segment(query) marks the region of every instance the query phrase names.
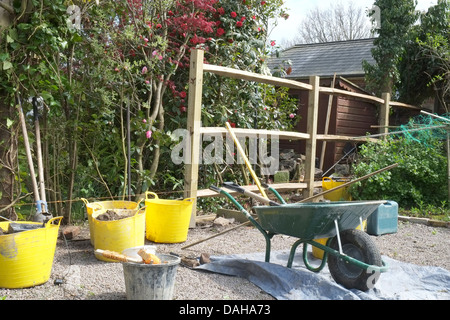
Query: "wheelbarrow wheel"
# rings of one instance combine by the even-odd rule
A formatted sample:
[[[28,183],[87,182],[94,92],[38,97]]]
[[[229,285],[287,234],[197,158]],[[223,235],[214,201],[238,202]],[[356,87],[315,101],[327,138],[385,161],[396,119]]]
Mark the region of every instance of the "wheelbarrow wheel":
[[[373,287],[379,277],[373,270],[368,269],[366,270],[358,266],[348,262],[337,256],[330,254],[328,257],[328,265],[332,278],[338,283],[349,289],[358,289],[362,291],[366,291]],[[369,265],[378,266],[382,266],[382,261],[381,256],[375,244],[368,234],[360,230],[352,229],[343,231],[340,235],[341,242],[343,253],[353,258]],[[337,236],[331,239],[330,248],[339,251]]]

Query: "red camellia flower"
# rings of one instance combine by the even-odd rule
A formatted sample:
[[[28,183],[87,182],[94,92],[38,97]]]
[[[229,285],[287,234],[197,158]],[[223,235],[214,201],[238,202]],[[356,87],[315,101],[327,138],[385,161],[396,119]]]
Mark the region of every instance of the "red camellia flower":
[[[184,99],[185,97],[186,99],[187,93],[185,91],[181,91],[179,94],[180,97]]]
[[[226,31],[222,28],[218,28],[216,34],[218,37],[222,36],[225,32]]]
[[[232,18],[236,18],[237,14],[237,13],[233,11],[234,12],[230,12],[232,13],[230,14]]]
[[[236,22],[236,24],[237,27],[242,27],[243,25],[244,24],[240,21]]]
[[[265,5],[266,3],[266,1],[261,1],[261,5]]]
[[[222,7],[218,9],[218,13],[221,15],[223,15],[225,12],[224,8]]]

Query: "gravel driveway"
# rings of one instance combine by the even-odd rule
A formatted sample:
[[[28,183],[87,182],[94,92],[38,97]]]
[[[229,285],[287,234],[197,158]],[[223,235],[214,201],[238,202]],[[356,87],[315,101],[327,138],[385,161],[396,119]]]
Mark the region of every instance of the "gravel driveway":
[[[80,235],[69,241],[58,240],[51,277],[47,283],[32,288],[22,289],[0,289],[0,297],[9,300],[39,299],[54,300],[126,300],[123,270],[121,263],[109,263],[97,260],[94,255],[94,249],[89,240],[89,228],[85,224]],[[397,233],[373,238],[382,254],[400,261],[427,266],[437,266],[450,270],[450,229],[400,221]],[[274,298],[245,279],[194,270],[180,265],[176,276],[174,300],[273,300]],[[189,230],[187,242],[178,244],[156,244],[159,252],[172,252],[185,256],[199,257],[202,252],[212,255],[222,255],[242,253],[264,252],[265,248],[264,238],[259,231],[252,227],[242,227],[181,251],[183,246],[209,237],[222,230],[211,226],[198,227]],[[272,240],[272,250],[288,250],[296,239],[288,236],[277,235]],[[62,280],[62,284],[55,284],[55,280]]]

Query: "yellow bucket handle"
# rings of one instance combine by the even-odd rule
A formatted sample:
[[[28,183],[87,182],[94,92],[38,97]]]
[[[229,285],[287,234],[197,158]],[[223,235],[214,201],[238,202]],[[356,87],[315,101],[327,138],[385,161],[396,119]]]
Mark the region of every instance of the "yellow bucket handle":
[[[143,199],[141,198],[137,204],[135,210],[136,210],[136,214],[139,214],[140,212],[142,213],[146,211],[144,211],[146,207],[147,206],[145,206],[141,208],[139,208],[139,206]]]
[[[157,201],[159,198],[157,194],[156,193],[147,191],[145,194],[146,195],[146,199],[148,199],[148,196],[149,194],[154,196]],[[181,200],[183,201],[193,201],[196,199],[194,198],[187,198],[185,199]]]
[[[332,178],[328,177],[324,177],[322,180],[323,182],[328,181],[333,181]]]
[[[94,211],[104,209],[103,205],[97,202],[93,202],[93,203],[90,204],[92,205],[100,207],[98,208],[92,208]],[[81,198],[81,200],[85,203],[86,207],[89,203],[85,198]]]
[[[156,198],[154,199],[159,199],[158,195],[156,193],[147,191],[145,194],[146,195],[146,199],[148,199],[148,196],[149,194],[154,196]]]
[[[60,217],[55,217],[51,219],[47,222],[45,227],[48,228],[54,221],[58,220],[58,226],[60,225],[61,221],[63,218],[63,216],[58,216]]]

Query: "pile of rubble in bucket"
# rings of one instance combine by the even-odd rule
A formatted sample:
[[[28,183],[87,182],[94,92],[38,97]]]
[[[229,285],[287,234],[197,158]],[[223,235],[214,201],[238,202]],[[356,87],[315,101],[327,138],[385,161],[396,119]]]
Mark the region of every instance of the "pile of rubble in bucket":
[[[32,230],[44,227],[44,225],[42,224],[34,224],[18,223],[14,223],[12,222],[8,224],[8,229],[4,230],[4,229],[0,227],[0,235],[12,234],[15,233]]]

